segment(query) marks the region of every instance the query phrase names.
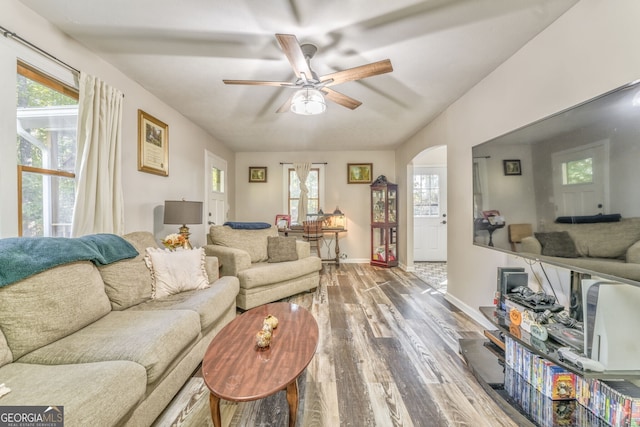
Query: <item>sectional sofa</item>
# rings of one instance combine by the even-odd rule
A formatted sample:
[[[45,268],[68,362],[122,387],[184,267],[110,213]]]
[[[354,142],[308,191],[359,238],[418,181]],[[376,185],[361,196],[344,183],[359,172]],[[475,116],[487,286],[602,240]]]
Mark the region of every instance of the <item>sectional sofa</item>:
[[[544,232],[537,232],[532,236],[521,239],[521,252],[532,255],[539,259],[618,277],[640,281],[640,218],[634,217],[621,219],[611,222],[577,223],[569,223],[555,222],[546,226]]]
[[[126,235],[123,240],[135,249],[135,257],[101,265],[86,260],[76,261],[52,267],[0,288],[0,382],[11,390],[0,398],[0,406],[24,405],[51,406],[64,411],[65,427],[132,425],[137,426],[150,426],[200,364],[207,346],[215,334],[236,316],[236,299],[239,289],[238,278],[230,276],[218,278],[218,261],[200,251],[205,273],[200,263],[196,273],[199,281],[206,280],[193,290],[174,289],[161,297],[159,290],[161,272],[158,258],[149,257],[148,248],[157,246],[152,233],[137,232]],[[25,262],[15,261],[9,266],[0,264],[8,273],[27,267]],[[54,248],[49,253],[57,256],[59,251]]]

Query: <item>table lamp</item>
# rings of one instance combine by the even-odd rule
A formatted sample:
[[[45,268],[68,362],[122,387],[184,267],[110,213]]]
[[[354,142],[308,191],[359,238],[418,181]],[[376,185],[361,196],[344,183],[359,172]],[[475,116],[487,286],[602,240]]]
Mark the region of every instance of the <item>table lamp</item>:
[[[187,247],[192,248],[192,247],[189,241],[189,229],[185,224],[202,224],[202,211],[203,203],[201,202],[189,201],[181,200],[183,201],[164,201],[164,224],[181,224],[179,232],[185,239]]]

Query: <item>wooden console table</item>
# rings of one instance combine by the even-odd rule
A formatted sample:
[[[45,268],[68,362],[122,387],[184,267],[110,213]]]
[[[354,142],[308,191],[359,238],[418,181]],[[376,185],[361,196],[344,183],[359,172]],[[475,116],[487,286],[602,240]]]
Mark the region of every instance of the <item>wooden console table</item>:
[[[322,261],[325,262],[334,262],[337,266],[340,262],[340,255],[339,238],[340,233],[346,233],[348,229],[340,228],[335,228],[323,227],[322,230],[323,234],[328,234],[330,237],[330,241],[335,241],[335,258],[323,258]],[[302,226],[298,227],[294,226],[293,227],[279,230],[281,232],[286,236],[289,236],[289,234],[297,235],[298,234],[302,235],[303,231]]]

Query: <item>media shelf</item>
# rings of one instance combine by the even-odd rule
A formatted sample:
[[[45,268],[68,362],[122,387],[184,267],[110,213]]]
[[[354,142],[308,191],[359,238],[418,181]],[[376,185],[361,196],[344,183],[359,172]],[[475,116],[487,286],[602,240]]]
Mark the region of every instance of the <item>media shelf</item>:
[[[554,363],[583,378],[595,380],[632,380],[640,378],[640,372],[636,371],[593,372],[581,370],[575,366],[559,360],[557,352],[561,345],[551,340],[543,342],[536,339],[518,327],[512,326],[506,313],[493,307],[481,307],[480,311],[497,329],[485,331],[485,339],[459,339],[460,353],[472,373],[486,392],[518,426],[532,426],[553,427],[561,425],[568,425],[584,427],[605,427],[609,425],[590,410],[575,400],[554,400],[540,394],[535,387],[528,383],[505,363],[504,338],[510,337],[535,354]],[[569,424],[564,417],[570,417]]]
[[[536,354],[560,366],[585,378],[593,378],[605,380],[630,379],[640,379],[640,371],[606,371],[602,372],[584,371],[572,364],[562,361],[558,355],[557,351],[562,345],[552,340],[542,341],[538,340],[522,329],[518,326],[512,325],[506,312],[499,310],[492,306],[478,308],[480,312],[503,333],[507,334],[521,343],[530,350]]]

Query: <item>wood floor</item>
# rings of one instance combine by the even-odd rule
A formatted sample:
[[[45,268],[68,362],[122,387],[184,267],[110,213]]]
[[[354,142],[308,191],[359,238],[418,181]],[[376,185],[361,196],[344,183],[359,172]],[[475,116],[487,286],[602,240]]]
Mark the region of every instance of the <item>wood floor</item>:
[[[481,388],[467,369],[458,352],[458,338],[482,338],[482,328],[445,300],[444,296],[413,275],[397,268],[391,269],[373,267],[367,264],[344,264],[339,267],[325,263],[320,286],[316,292],[303,294],[287,299],[306,308],[315,316],[320,328],[320,339],[317,353],[306,371],[299,379],[300,399],[297,425],[306,427],[325,426],[515,426]],[[284,391],[260,401],[237,404],[223,401],[221,408],[224,426],[286,426],[288,422],[288,408]]]

